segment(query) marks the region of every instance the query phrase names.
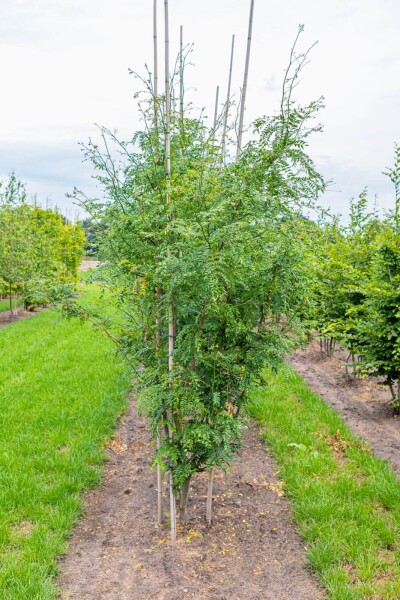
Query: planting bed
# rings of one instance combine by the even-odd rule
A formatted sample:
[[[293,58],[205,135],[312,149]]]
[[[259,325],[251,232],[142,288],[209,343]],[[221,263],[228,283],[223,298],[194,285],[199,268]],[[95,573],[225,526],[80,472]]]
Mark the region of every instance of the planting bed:
[[[303,378],[311,389],[323,398],[331,406],[341,413],[353,432],[368,441],[377,456],[389,461],[398,474],[400,474],[400,416],[394,416],[390,407],[390,392],[386,386],[379,385],[378,380],[370,378],[364,380],[347,377],[343,364],[346,354],[340,351],[336,352],[333,358],[322,358],[317,341],[303,350],[297,350],[289,361],[291,365]]]
[[[85,516],[76,528],[70,542],[70,552],[62,562],[59,581],[64,599],[86,600],[95,598],[149,600],[180,600],[187,598],[214,600],[317,599],[324,595],[311,575],[306,564],[304,543],[295,531],[288,504],[276,475],[276,464],[260,441],[257,428],[250,427],[245,436],[245,446],[229,475],[218,474],[215,480],[214,499],[214,522],[210,530],[205,523],[206,476],[195,477],[191,492],[187,527],[179,529],[177,542],[171,543],[167,526],[160,528],[156,523],[156,502],[155,473],[149,466],[151,452],[145,419],[137,416],[134,401],[109,449],[110,458],[102,486],[88,493]]]

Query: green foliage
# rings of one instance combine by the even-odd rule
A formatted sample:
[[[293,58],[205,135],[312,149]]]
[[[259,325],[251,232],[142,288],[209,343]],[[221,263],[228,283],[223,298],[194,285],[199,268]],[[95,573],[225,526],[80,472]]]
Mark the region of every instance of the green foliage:
[[[24,185],[12,174],[6,186],[0,194],[0,281],[2,285],[1,291],[12,296],[22,296],[31,305],[49,303],[54,295],[48,291],[57,285],[67,282],[73,283],[77,280],[79,263],[83,254],[84,234],[80,226],[65,223],[60,215],[50,210],[45,210],[35,205],[27,204]]]
[[[85,252],[87,256],[93,257],[97,257],[99,249],[99,241],[103,235],[104,227],[92,219],[90,218],[86,218],[80,221],[80,225],[84,231],[86,240],[85,245]]]
[[[120,347],[137,364],[136,383],[140,405],[150,418],[152,432],[166,431],[155,460],[171,473],[176,494],[194,472],[228,466],[240,444],[242,407],[250,384],[258,375],[265,362],[275,369],[302,335],[300,320],[309,301],[304,247],[297,234],[302,221],[298,211],[314,202],[324,183],[306,152],[308,137],[321,127],[311,124],[321,107],[320,100],[304,108],[295,106],[291,98],[292,87],[298,71],[287,81],[281,110],[276,117],[258,119],[254,125],[254,136],[236,162],[222,160],[215,130],[208,129],[203,119],[171,114],[171,177],[165,177],[165,149],[161,143],[166,125],[161,100],[150,97],[140,102],[146,129],[136,133],[130,142],[120,142],[112,132],[102,129],[105,151],[92,143],[85,147],[87,158],[92,161],[104,193],[103,201],[82,199],[85,209],[103,229],[99,254],[103,264],[96,274],[118,299],[123,317],[117,337]],[[123,158],[117,161],[111,154],[112,143]]]
[[[400,376],[400,239],[399,219],[400,149],[396,146],[394,167],[385,171],[395,186],[395,209],[389,212],[383,220],[378,220],[377,216],[367,211],[367,196],[365,190],[350,206],[350,224],[346,227],[334,223],[325,225],[320,231],[321,251],[316,266],[314,285],[316,303],[313,315],[314,323],[322,337],[333,339],[350,350],[353,355],[359,355],[361,360],[357,364],[357,368],[365,374],[371,374],[384,377],[391,390],[395,408],[400,407],[400,388],[398,384]]]

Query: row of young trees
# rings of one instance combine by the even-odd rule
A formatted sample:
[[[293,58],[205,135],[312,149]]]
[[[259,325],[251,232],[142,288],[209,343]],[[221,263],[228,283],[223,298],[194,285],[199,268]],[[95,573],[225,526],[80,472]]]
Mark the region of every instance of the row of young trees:
[[[300,215],[302,209],[313,204],[325,185],[307,153],[308,138],[321,127],[314,122],[322,105],[321,99],[302,108],[294,103],[292,92],[308,55],[293,49],[284,82],[282,99],[277,115],[254,121],[251,141],[243,145],[241,134],[230,157],[228,120],[230,97],[210,126],[202,115],[192,114],[185,105],[183,80],[185,53],[181,43],[177,73],[169,74],[168,0],[165,4],[165,93],[160,96],[158,89],[156,0],[154,2],[154,70],[139,101],[144,126],[127,141],[119,141],[114,133],[102,128],[103,146],[89,143],[84,150],[93,164],[104,198],[91,200],[78,192],[74,194],[103,231],[99,252],[102,264],[96,275],[120,303],[121,321],[113,326],[112,337],[136,368],[135,383],[140,407],[146,412],[157,448],[154,459],[159,471],[159,522],[163,517],[161,472],[169,472],[171,535],[176,536],[176,507],[184,522],[190,481],[195,472],[209,472],[207,519],[211,523],[212,474],[215,467],[226,469],[240,447],[246,392],[265,364],[275,368],[303,334],[303,317],[311,300],[308,285],[307,244],[297,235],[304,222]],[[107,330],[109,322],[99,314],[90,313],[75,305],[68,308],[72,313],[91,319]],[[247,76],[245,72],[242,99],[243,110]],[[248,69],[249,44],[245,63]],[[250,38],[253,6],[251,1]]]
[[[66,294],[70,284],[77,280],[79,264],[83,255],[85,237],[81,226],[66,222],[60,214],[48,209],[43,209],[36,205],[28,203],[24,186],[13,173],[0,189],[0,294],[9,298],[11,314],[17,310],[19,299],[23,300],[26,307],[31,308],[51,302]]]
[[[314,227],[314,234],[318,239],[316,246],[322,251],[313,258],[314,269],[313,282],[315,308],[311,314],[311,324],[320,332],[327,354],[331,353],[337,343],[349,350],[349,359],[356,373],[382,376],[386,384],[390,387],[394,409],[400,410],[400,147],[396,145],[394,166],[385,172],[394,185],[395,195],[394,210],[388,212],[384,218],[379,218],[376,212],[368,210],[367,192],[363,192],[358,199],[352,201],[350,207],[350,221],[347,227],[334,220],[319,228]]]

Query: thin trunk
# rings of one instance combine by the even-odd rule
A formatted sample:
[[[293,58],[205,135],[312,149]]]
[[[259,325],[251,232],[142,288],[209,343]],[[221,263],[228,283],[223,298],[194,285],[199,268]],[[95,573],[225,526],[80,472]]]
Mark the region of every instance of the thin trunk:
[[[207,497],[206,518],[208,526],[211,526],[212,520],[212,501],[213,487],[213,483],[214,473],[212,468],[209,472],[208,482]]]
[[[214,121],[213,126],[214,134],[215,136],[216,126],[217,128],[218,109],[219,91],[219,86],[217,86],[216,91],[215,106],[214,117]]]
[[[179,519],[180,523],[185,523],[186,521],[186,513],[187,509],[188,497],[190,485],[190,479],[191,478],[187,479],[183,485],[180,496],[179,501]]]
[[[157,520],[160,525],[163,523],[163,512],[162,489],[162,476],[161,469],[159,465],[157,465],[157,488],[158,510],[158,518]],[[157,438],[157,449],[159,450],[162,444],[162,427],[160,427],[159,432]]]
[[[169,63],[169,30],[168,7],[168,0],[164,0],[165,28],[165,93],[166,111],[165,115],[166,123],[165,141],[166,163],[166,181],[167,185],[166,202],[169,205],[171,201],[170,192],[171,160],[170,118],[170,86]],[[170,373],[174,365],[174,312],[172,298],[168,305],[168,335],[169,339],[168,348],[169,352],[168,361],[168,369]],[[173,479],[172,472],[170,472],[170,508],[171,530],[171,538],[174,542],[176,538],[176,501],[173,489]],[[171,429],[168,434],[172,436]],[[170,250],[167,254],[170,255]]]
[[[253,20],[254,6],[254,0],[251,0],[250,9],[249,23],[246,56],[244,76],[241,98],[239,123],[238,136],[236,158],[238,158],[242,151],[242,139],[243,131],[244,115],[246,99],[247,86],[249,66],[251,45],[252,31]]]
[[[13,315],[12,297],[12,285],[10,282],[9,287],[9,300],[10,314]]]
[[[231,52],[229,74],[228,83],[227,98],[224,115],[223,128],[221,143],[221,157],[223,162],[225,158],[225,151],[226,141],[227,127],[229,111],[230,100],[231,88],[232,75],[233,63],[234,49],[235,39],[235,35],[233,35],[232,38]]]
[[[352,360],[353,372],[353,376],[357,375],[356,374],[356,373],[355,356],[353,352],[352,355]]]
[[[170,472],[170,516],[171,536],[171,540],[174,541],[176,540],[177,527],[176,516],[176,498],[173,489],[173,481],[172,472]]]
[[[390,378],[388,382],[388,383],[391,394],[392,399],[393,403],[396,399],[396,396],[395,391],[393,386],[393,382]]]

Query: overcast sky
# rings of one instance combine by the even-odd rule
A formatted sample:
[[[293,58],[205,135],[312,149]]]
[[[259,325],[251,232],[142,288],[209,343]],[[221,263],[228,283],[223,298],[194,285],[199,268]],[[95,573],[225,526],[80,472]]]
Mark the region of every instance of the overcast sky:
[[[119,130],[121,138],[128,138],[139,125],[133,94],[139,88],[127,68],[143,71],[144,63],[152,63],[152,0],[0,0],[1,93],[0,98],[0,176],[5,176],[13,170],[44,203],[47,198],[65,211],[72,203],[64,196],[76,186],[94,194],[90,165],[83,163],[78,143],[97,136],[94,122]],[[367,186],[372,200],[377,193],[379,207],[393,207],[393,190],[381,171],[393,163],[393,144],[400,139],[400,4],[399,0],[255,0],[254,28],[246,116],[247,125],[257,116],[274,113],[278,106],[281,84],[291,45],[300,23],[306,26],[299,45],[303,50],[318,39],[300,86],[296,92],[299,101],[305,102],[324,95],[326,107],[321,116],[325,129],[312,143],[310,151],[319,169],[336,183],[322,201],[336,212],[346,214],[349,198]],[[237,35],[234,71],[234,92],[238,95],[243,75],[249,0],[170,0],[172,55],[178,50],[180,23],[184,28],[184,42],[194,42],[193,67],[187,70],[187,98],[212,115],[216,84],[220,85],[223,99],[226,93],[231,34]],[[163,1],[159,0],[159,28],[161,37]]]

